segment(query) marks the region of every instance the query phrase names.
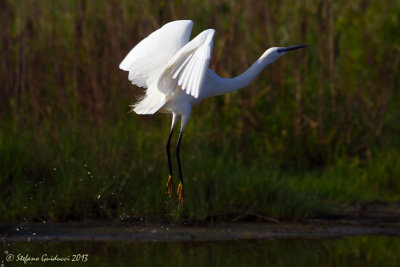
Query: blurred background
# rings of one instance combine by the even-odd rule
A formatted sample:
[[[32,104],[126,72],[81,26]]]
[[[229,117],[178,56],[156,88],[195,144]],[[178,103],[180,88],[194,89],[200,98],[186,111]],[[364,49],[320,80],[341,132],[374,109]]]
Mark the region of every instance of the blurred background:
[[[179,222],[230,221],[262,219],[295,220],[340,213],[347,208],[370,202],[394,202],[400,200],[400,97],[399,93],[400,77],[400,1],[375,1],[363,0],[341,1],[236,1],[232,0],[148,1],[129,1],[47,0],[15,1],[0,1],[0,188],[0,220],[5,221],[29,221],[55,222],[105,219],[129,221]],[[266,68],[250,86],[228,95],[208,99],[194,108],[182,145],[181,154],[185,179],[185,210],[180,209],[175,198],[169,200],[165,186],[168,176],[165,146],[171,121],[170,115],[138,116],[128,108],[144,90],[132,85],[118,65],[134,45],[167,22],[178,19],[194,20],[193,37],[208,27],[215,29],[214,48],[210,67],[223,77],[232,77],[244,71],[269,47],[309,44],[308,48],[287,55]]]

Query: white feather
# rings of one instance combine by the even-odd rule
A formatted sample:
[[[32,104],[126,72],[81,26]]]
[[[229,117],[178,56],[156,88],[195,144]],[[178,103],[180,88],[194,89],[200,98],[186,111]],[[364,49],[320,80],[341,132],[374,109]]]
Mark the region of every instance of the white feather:
[[[212,42],[215,30],[211,29],[208,29],[199,34],[198,36],[181,48],[169,62],[158,80],[157,86],[160,91],[161,92],[167,95],[174,93],[175,88],[165,86],[168,80],[178,80],[178,84],[183,91],[197,98],[201,89],[205,77],[207,72],[211,56],[213,41]]]
[[[152,33],[133,48],[119,65],[122,70],[129,71],[128,79],[134,84],[141,87],[148,88],[144,97],[137,103],[133,105],[135,112],[139,114],[153,114],[167,102],[165,96],[156,88],[158,79],[169,61],[182,47],[188,43],[193,25],[193,22],[189,20],[172,21],[166,24],[158,30]],[[170,88],[176,88],[177,82],[173,80],[167,80],[163,86]]]

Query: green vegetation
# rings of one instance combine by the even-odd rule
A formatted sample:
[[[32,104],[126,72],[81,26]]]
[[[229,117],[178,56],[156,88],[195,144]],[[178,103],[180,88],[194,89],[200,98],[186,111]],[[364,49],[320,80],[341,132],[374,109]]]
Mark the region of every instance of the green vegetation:
[[[318,1],[253,1],[236,2],[226,1],[56,1],[50,0],[13,2],[9,0],[2,3],[0,42],[0,183],[0,220],[51,221],[110,219],[180,222],[183,215],[191,222],[219,219],[240,220],[254,213],[279,219],[299,219],[339,210],[346,204],[373,201],[398,201],[400,197],[400,101],[399,90],[400,38],[399,31],[400,1]],[[129,84],[126,73],[118,70],[118,64],[133,45],[163,23],[182,18],[195,20],[193,36],[209,26],[217,30],[211,67],[222,76],[234,76],[243,71],[270,46],[284,46],[307,43],[309,48],[281,59],[267,68],[251,86],[229,95],[209,99],[195,108],[184,137],[181,152],[185,182],[185,212],[179,208],[175,198],[171,201],[166,195],[167,164],[164,146],[170,126],[170,117],[164,114],[147,117],[129,113],[128,105],[143,91]]]

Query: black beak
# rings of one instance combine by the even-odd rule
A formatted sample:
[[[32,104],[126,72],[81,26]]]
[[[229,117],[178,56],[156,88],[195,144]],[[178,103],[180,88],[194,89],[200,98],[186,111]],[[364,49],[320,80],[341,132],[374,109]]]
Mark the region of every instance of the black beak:
[[[277,51],[280,53],[287,52],[301,48],[308,47],[308,45],[295,45],[297,46],[292,46],[283,48],[279,48]]]

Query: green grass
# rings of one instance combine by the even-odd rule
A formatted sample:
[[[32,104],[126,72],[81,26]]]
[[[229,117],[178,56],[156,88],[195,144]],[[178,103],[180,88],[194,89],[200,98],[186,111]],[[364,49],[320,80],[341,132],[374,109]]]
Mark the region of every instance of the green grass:
[[[79,129],[67,123],[52,124],[19,132],[19,127],[13,123],[5,123],[0,134],[0,148],[2,160],[0,164],[1,177],[0,184],[4,189],[0,193],[0,219],[4,221],[53,221],[108,219],[182,222],[183,214],[190,222],[201,222],[221,219],[231,221],[240,220],[255,214],[286,220],[295,220],[340,210],[346,204],[379,200],[386,201],[399,201],[400,152],[395,149],[388,149],[383,152],[378,152],[363,160],[356,158],[349,159],[341,158],[320,169],[302,170],[274,166],[272,159],[265,157],[250,160],[239,157],[235,146],[228,146],[221,150],[213,149],[219,141],[199,138],[191,125],[185,134],[181,151],[185,181],[185,209],[183,213],[174,196],[171,201],[166,193],[165,185],[168,175],[164,141],[153,132],[164,131],[168,134],[168,124],[161,121],[162,117],[142,119],[155,121],[161,125],[153,129],[141,126],[129,114],[114,124],[102,126],[81,123]],[[175,192],[178,181],[175,177]],[[172,161],[177,173],[176,162]]]

